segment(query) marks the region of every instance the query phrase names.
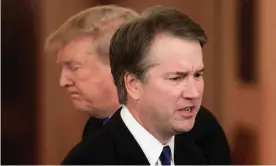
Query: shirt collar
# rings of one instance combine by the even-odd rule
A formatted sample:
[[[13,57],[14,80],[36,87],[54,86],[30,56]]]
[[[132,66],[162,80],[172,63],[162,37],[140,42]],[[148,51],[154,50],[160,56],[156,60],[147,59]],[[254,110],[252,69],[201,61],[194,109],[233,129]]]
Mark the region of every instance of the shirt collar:
[[[164,146],[169,145],[171,149],[171,152],[172,160],[173,162],[174,150],[174,136],[172,137],[166,145],[163,145],[152,135],[143,127],[138,123],[129,111],[126,106],[123,106],[121,112],[121,116],[123,121],[141,148],[148,160],[151,166],[152,165],[156,165]]]

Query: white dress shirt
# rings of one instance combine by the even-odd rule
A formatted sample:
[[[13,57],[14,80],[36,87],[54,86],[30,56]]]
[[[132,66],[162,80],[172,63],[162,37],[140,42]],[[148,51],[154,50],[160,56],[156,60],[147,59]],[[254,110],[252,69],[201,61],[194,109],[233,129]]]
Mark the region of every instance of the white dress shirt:
[[[148,160],[151,166],[156,165],[162,165],[160,160],[159,159],[160,156],[164,146],[169,145],[171,150],[171,165],[174,166],[174,136],[172,137],[166,145],[163,145],[152,135],[143,127],[139,124],[129,111],[127,107],[123,105],[121,112],[121,116],[123,121],[141,148]]]

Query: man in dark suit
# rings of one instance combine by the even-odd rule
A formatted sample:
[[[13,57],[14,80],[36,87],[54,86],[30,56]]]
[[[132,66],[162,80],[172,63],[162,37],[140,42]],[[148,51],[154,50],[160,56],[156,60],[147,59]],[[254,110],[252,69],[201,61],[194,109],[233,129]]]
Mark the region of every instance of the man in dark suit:
[[[181,134],[185,140],[189,139],[192,143],[200,148],[204,154],[209,163],[213,165],[226,165],[231,164],[230,149],[225,135],[223,130],[213,114],[207,109],[202,106],[196,117],[195,124],[191,131],[187,132]],[[84,129],[83,134],[83,139],[90,139],[97,130],[103,126],[104,120],[91,117],[87,122]]]
[[[229,148],[223,132],[216,120],[208,111],[200,106],[202,98],[203,88],[203,65],[201,48],[206,41],[205,33],[199,26],[186,16],[174,9],[162,7],[156,7],[144,13],[139,19],[125,25],[117,31],[111,45],[110,52],[110,59],[112,72],[118,91],[120,103],[125,104],[121,109],[114,114],[106,125],[94,133],[89,139],[85,139],[73,149],[62,164],[164,164],[215,164],[214,151],[210,150],[214,145],[214,141],[218,141],[217,146],[220,142],[224,150],[222,162],[229,165]],[[196,116],[199,110],[203,115],[196,124],[194,130],[187,132],[193,128]],[[210,122],[211,130],[201,132],[202,126],[206,122]],[[86,128],[89,132],[89,123]],[[166,51],[164,46],[168,47]]]
[[[74,148],[64,160],[62,164],[69,165],[132,165],[150,165],[150,164],[145,155],[141,149],[133,136],[129,131],[125,124],[124,124],[120,115],[121,109],[119,109],[112,117],[108,123],[100,130],[95,131],[93,135],[88,136],[89,140],[83,141],[76,146]],[[175,160],[174,158],[175,164],[179,164],[177,163],[192,165],[196,164],[200,165],[209,164],[209,162],[199,146],[195,145],[193,141],[184,136],[175,136],[175,148],[174,152]]]

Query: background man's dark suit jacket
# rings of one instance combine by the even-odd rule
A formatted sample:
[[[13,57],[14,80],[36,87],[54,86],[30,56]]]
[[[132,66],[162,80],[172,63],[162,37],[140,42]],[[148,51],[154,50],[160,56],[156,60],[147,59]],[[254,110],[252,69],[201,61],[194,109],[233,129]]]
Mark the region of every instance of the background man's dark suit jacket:
[[[94,132],[94,134],[88,136],[75,146],[61,164],[72,165],[76,164],[83,165],[149,165],[149,163],[141,148],[125,125],[121,118],[120,113],[121,110],[118,110],[111,118],[109,122],[100,129]],[[176,135],[175,138],[174,162],[178,165],[182,165],[187,164],[192,165],[197,164],[204,165],[209,164],[209,162],[205,155],[205,154],[199,146],[195,145],[193,141],[186,136],[182,135]]]

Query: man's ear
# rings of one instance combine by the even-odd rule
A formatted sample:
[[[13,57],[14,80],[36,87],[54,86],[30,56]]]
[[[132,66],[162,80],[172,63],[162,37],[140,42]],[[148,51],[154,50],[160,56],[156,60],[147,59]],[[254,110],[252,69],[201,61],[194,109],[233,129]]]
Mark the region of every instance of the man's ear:
[[[129,96],[133,98],[135,100],[139,100],[140,96],[140,82],[133,74],[127,73],[124,76],[124,80],[126,89]]]

